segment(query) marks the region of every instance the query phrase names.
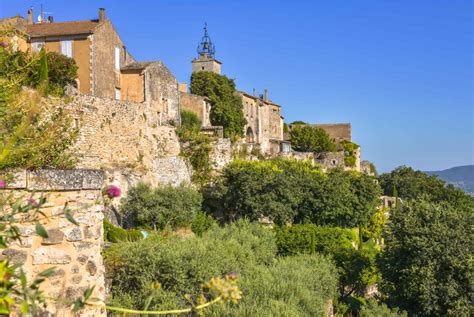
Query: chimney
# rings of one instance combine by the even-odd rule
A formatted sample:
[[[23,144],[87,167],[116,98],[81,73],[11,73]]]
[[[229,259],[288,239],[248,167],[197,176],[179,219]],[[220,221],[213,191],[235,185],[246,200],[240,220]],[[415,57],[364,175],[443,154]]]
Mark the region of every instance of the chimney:
[[[268,91],[265,87],[264,92],[263,100],[266,102],[268,101]]]
[[[29,25],[33,24],[33,10],[31,7],[28,9],[27,18],[27,24]]]
[[[105,20],[106,19],[105,12],[105,8],[99,8],[99,21],[101,22]]]

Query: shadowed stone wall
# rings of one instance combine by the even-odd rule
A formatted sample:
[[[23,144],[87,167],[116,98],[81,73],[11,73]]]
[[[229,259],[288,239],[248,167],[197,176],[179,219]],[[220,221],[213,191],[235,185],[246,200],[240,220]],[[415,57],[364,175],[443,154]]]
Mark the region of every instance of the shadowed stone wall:
[[[1,251],[0,259],[8,258],[12,261],[22,265],[30,282],[39,273],[50,267],[56,267],[54,275],[43,283],[41,287],[47,297],[62,300],[57,303],[50,302],[48,306],[48,312],[57,316],[73,316],[64,300],[73,300],[81,296],[87,287],[95,286],[93,297],[103,301],[105,297],[104,275],[105,269],[101,253],[103,242],[103,216],[104,206],[101,193],[104,183],[104,176],[102,172],[95,170],[52,170],[18,171],[12,174],[14,178],[1,193],[13,193],[15,197],[26,200],[31,197],[32,191],[36,191],[33,198],[37,199],[42,195],[48,199],[40,210],[47,216],[40,221],[47,230],[48,238],[42,238],[35,233],[35,223],[20,224],[21,242],[12,244],[9,248]],[[106,316],[105,310],[99,308],[87,307],[78,314],[84,316]],[[79,223],[78,227],[65,218],[63,210],[66,203],[74,218]]]

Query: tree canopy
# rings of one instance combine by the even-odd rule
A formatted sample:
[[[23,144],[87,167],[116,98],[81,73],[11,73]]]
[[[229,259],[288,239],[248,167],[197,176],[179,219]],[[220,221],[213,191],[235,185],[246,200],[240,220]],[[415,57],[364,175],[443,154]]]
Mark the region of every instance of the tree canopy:
[[[416,199],[423,196],[426,199],[436,202],[446,202],[455,206],[470,205],[473,203],[474,199],[464,193],[464,191],[451,185],[447,185],[443,180],[439,179],[435,176],[430,176],[420,171],[414,171],[411,167],[401,166],[389,173],[385,173],[379,176],[379,181],[382,189],[385,195],[393,196],[397,196],[405,200]]]
[[[205,193],[205,203],[209,209],[226,219],[245,218],[256,220],[264,216],[270,217],[275,222],[280,224],[289,223],[302,223],[311,222],[316,224],[349,227],[367,224],[379,203],[380,190],[374,178],[360,173],[353,173],[335,169],[326,174],[322,173],[319,168],[306,161],[282,160],[270,160],[261,162],[235,161],[226,167],[220,180]]]
[[[421,200],[414,200],[404,204],[401,209],[393,209],[388,226],[384,236],[386,245],[379,264],[383,279],[381,290],[388,295],[388,302],[392,305],[397,306],[413,315],[422,316],[472,316],[474,312],[473,294],[474,264],[472,257],[474,253],[474,233],[472,229],[474,210],[474,206],[453,206],[447,203],[438,203]]]
[[[242,99],[236,95],[235,81],[224,76],[212,72],[202,71],[191,74],[191,93],[208,97],[212,106],[210,115],[211,123],[216,126],[224,126],[224,137],[238,136],[239,137],[243,136],[246,121],[243,112]]]
[[[290,134],[292,146],[296,151],[309,152],[333,152],[337,150],[336,144],[327,133],[327,132],[320,128],[316,128],[309,126],[301,125],[297,125],[292,127]]]

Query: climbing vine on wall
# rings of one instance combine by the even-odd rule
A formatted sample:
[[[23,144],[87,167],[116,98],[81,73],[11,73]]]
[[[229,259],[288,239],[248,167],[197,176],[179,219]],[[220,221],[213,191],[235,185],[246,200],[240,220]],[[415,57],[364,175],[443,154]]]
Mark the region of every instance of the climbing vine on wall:
[[[344,154],[345,156],[344,160],[345,166],[350,167],[354,167],[356,163],[357,158],[356,157],[356,152],[359,147],[359,145],[350,141],[345,140],[340,143],[340,144],[344,150]]]
[[[236,95],[235,81],[225,76],[203,71],[191,74],[191,93],[198,95],[204,96],[209,98],[212,106],[210,116],[212,125],[217,126],[224,126],[224,137],[242,137],[246,120],[243,113],[243,107],[241,98]]]

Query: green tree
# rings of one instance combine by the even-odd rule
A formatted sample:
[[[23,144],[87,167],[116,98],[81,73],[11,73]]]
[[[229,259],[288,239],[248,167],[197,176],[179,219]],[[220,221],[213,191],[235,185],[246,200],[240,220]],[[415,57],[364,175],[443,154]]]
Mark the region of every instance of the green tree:
[[[312,181],[307,183],[309,193],[305,198],[300,207],[296,222],[308,222],[323,225],[331,225],[351,228],[366,225],[370,220],[379,204],[380,189],[374,178],[361,173],[343,171],[342,169],[332,169],[325,175],[320,178],[313,178]]]
[[[288,160],[271,160],[267,161],[235,161],[226,167],[220,179],[204,192],[206,209],[227,221],[239,218],[248,218],[255,221],[261,217],[269,217],[278,224],[293,223],[313,223],[321,225],[331,225],[345,227],[354,227],[367,224],[379,203],[380,189],[374,178],[360,173],[352,173],[337,169],[332,170],[324,175],[317,166],[313,166],[311,162]]]
[[[190,226],[195,214],[201,209],[202,196],[194,189],[183,185],[178,187],[166,186],[153,188],[149,185],[140,182],[137,186],[131,188],[123,202],[122,209],[127,227],[136,226],[148,227],[155,230],[167,227],[176,228],[182,226]]]
[[[46,53],[46,51],[43,47],[40,52],[40,56],[39,75],[39,82],[42,84],[47,84],[48,82],[49,77],[48,70],[48,63]]]
[[[337,149],[336,145],[330,137],[323,129],[319,128],[315,128],[310,126],[300,125],[296,125],[291,129],[290,134],[292,146],[296,151],[311,152],[335,152]]]
[[[473,258],[474,250],[474,234],[472,227],[474,220],[474,206],[453,206],[447,203],[436,203],[424,200],[415,200],[403,204],[402,208],[392,210],[387,230],[384,236],[386,245],[381,255],[379,264],[383,279],[381,290],[388,295],[388,303],[401,308],[411,314],[419,316],[472,316],[474,312],[473,294],[474,266]],[[402,194],[404,189],[397,186]]]
[[[367,300],[367,303],[361,307],[359,314],[360,317],[407,317],[406,312],[401,312],[397,309],[391,309],[386,305],[382,303],[380,305],[375,299]]]
[[[210,115],[211,123],[216,126],[224,126],[224,137],[238,136],[239,137],[243,136],[246,121],[243,112],[243,107],[241,98],[236,95],[235,82],[225,76],[209,72],[202,71],[202,72],[193,73],[191,77],[191,93],[208,97],[212,106]]]
[[[455,206],[469,206],[474,202],[474,198],[468,195],[463,191],[451,185],[447,185],[443,180],[439,179],[435,176],[430,176],[420,171],[416,171],[409,167],[403,166],[397,168],[390,173],[386,173],[379,176],[379,182],[385,195],[397,195],[403,200],[417,199],[422,196],[426,199],[436,202],[447,202]]]

